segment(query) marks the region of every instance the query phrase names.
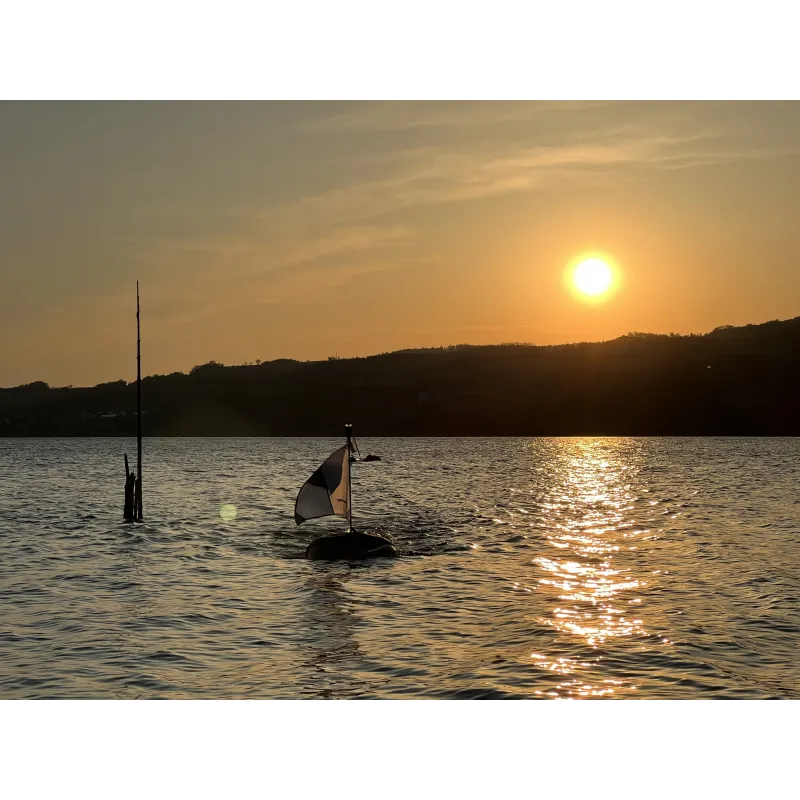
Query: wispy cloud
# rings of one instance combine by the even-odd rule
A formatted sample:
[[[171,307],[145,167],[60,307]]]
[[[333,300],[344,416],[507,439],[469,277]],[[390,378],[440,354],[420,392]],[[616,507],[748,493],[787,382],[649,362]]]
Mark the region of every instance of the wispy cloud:
[[[472,126],[477,127],[493,127],[515,121],[532,121],[543,115],[560,115],[604,107],[611,104],[603,101],[519,101],[515,102],[485,101],[464,102],[458,101],[437,102],[433,101],[380,101],[354,104],[346,109],[306,124],[320,130],[369,131],[411,131],[417,129]]]
[[[284,205],[275,205],[258,213],[258,217],[266,223],[285,228],[316,226],[358,224],[413,207],[455,202],[529,190],[545,189],[549,185],[585,175],[588,170],[607,169],[609,178],[619,180],[619,166],[633,166],[656,169],[708,158],[714,151],[709,147],[712,137],[701,134],[687,136],[635,135],[624,137],[598,137],[598,141],[549,145],[468,148],[456,149],[432,147],[417,147],[398,155],[392,168],[382,178],[349,184]],[[725,161],[750,156],[746,151],[720,151],[719,160]]]
[[[160,241],[147,245],[138,256],[142,262],[157,267],[161,272],[159,296],[150,304],[151,313],[157,318],[168,319],[170,325],[182,324],[250,305],[286,302],[343,286],[367,274],[386,270],[404,264],[407,257],[403,253],[412,242],[411,231],[400,225],[372,226],[363,225],[324,229],[312,235],[300,236],[294,231],[264,227],[254,230],[249,240]],[[210,295],[214,298],[213,307],[206,301]]]
[[[133,259],[141,263],[162,266],[167,266],[197,258],[212,257],[216,260],[228,260],[247,253],[252,248],[252,242],[245,238],[230,239],[224,236],[202,236],[198,238],[193,237],[175,238],[142,238],[128,240],[128,244],[133,250]]]
[[[324,291],[326,286],[343,285],[369,272],[410,264],[415,256],[416,225],[426,225],[427,215],[416,213],[411,224],[407,213],[443,205],[570,186],[570,182],[634,180],[641,171],[688,169],[795,153],[792,147],[772,148],[757,146],[742,132],[713,120],[693,119],[691,105],[651,106],[641,114],[609,115],[601,103],[420,104],[394,103],[358,105],[317,122],[320,130],[406,130],[470,127],[481,135],[452,138],[440,132],[382,151],[381,160],[370,162],[369,179],[357,170],[346,173],[354,177],[328,188],[285,203],[277,199],[268,206],[244,208],[228,214],[219,224],[237,227],[235,236],[221,230],[216,238],[208,233],[195,239],[151,242],[140,254],[141,261],[163,265],[173,262],[190,265],[198,296],[210,286],[225,296],[255,292],[269,280],[270,297],[288,297],[304,291],[303,273],[314,272],[315,280],[305,282],[308,291]],[[556,125],[539,126],[535,120],[561,115]],[[506,127],[509,121],[529,121],[530,125]],[[575,125],[575,117],[590,118],[585,125]],[[175,283],[173,295],[187,288]]]
[[[184,261],[205,263],[210,260],[216,263],[254,256],[261,261],[261,270],[273,272],[343,254],[363,252],[396,245],[407,239],[410,233],[407,228],[397,225],[373,226],[360,225],[334,228],[300,237],[297,231],[279,231],[255,227],[248,237],[229,238],[224,235],[213,237],[166,239],[143,239],[131,241],[130,244],[138,247],[134,256],[137,261],[158,265],[173,264]]]

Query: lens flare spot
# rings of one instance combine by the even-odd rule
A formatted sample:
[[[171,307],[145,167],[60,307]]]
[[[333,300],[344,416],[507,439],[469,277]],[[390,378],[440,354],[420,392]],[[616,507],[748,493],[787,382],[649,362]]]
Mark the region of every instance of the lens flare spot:
[[[227,522],[234,520],[237,516],[237,509],[235,505],[229,504],[224,504],[220,507],[219,514],[222,520]]]

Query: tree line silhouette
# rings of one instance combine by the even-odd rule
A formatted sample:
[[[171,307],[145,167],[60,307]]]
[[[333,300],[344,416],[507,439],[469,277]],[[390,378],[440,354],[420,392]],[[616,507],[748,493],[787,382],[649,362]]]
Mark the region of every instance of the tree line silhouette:
[[[225,366],[214,361],[194,367],[189,374],[154,375],[143,379],[144,428],[146,436],[337,436],[344,420],[354,422],[361,436],[578,435],[800,435],[800,317],[741,327],[725,326],[707,334],[682,336],[632,333],[607,342],[546,346],[519,344],[484,346],[468,345],[401,351],[360,358],[331,358],[325,361],[305,362],[284,359],[240,366]],[[42,382],[0,390],[0,436],[135,436],[136,383],[122,380],[86,388],[53,388]]]

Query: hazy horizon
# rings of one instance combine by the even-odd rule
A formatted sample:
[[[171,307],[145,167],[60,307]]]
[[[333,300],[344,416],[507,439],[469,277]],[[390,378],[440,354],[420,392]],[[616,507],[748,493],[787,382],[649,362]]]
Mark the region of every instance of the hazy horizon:
[[[432,350],[466,346],[473,347],[511,346],[551,347],[568,346],[578,344],[602,344],[620,337],[613,337],[609,339],[556,342],[549,344],[543,344],[535,342],[515,341],[489,343],[485,342],[457,342],[414,348],[398,348],[392,351],[383,351],[344,356],[336,353],[321,358],[293,359],[286,356],[277,356],[271,359],[256,359],[260,364],[283,359],[307,363],[329,360],[331,358],[350,359],[376,357],[390,353],[431,349]],[[121,377],[92,384],[53,384],[41,378],[26,383],[41,382],[47,383],[53,388],[89,388],[123,379],[128,383],[135,383],[135,374],[126,378]],[[211,360],[201,361],[186,368],[173,370],[172,373],[155,373],[142,368],[142,379],[177,373],[189,374],[194,367],[205,365],[215,360]],[[228,362],[216,362],[226,367],[255,366],[257,361]],[[676,332],[630,331],[619,336],[635,333],[647,335],[670,335]],[[731,327],[743,327],[749,325],[762,325],[771,322],[791,321],[787,320],[762,320]],[[712,331],[692,331],[679,335],[688,336],[704,336]],[[23,384],[0,385],[0,389],[17,388]],[[716,327],[729,327],[723,324]],[[143,355],[143,364],[147,361]]]
[[[141,281],[143,374],[170,374],[211,360],[232,364],[288,358],[307,361],[453,344],[494,344],[518,340],[540,345],[609,340],[632,331],[685,334],[797,316],[800,192],[800,104],[793,102],[165,102],[0,103],[1,205],[0,334],[13,344],[0,365],[0,387],[42,380],[54,385],[91,385],[135,376],[135,281]],[[619,268],[617,290],[603,303],[581,302],[564,287],[564,267],[582,253],[603,253]]]

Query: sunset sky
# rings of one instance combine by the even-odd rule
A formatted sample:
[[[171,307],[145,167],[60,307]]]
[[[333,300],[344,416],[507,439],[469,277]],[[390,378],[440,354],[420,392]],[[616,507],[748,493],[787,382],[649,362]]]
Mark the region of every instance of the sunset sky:
[[[540,344],[609,339],[631,331],[686,333],[800,315],[800,103],[491,102],[487,103],[6,103],[0,103],[0,334],[4,340],[0,387],[42,380],[54,385],[86,385],[135,376],[135,280],[141,282],[144,374],[184,371],[212,359],[228,364],[279,358],[319,359],[446,344],[527,341]],[[565,287],[564,270],[578,254],[592,252],[611,258],[621,279],[605,302],[585,303]]]

